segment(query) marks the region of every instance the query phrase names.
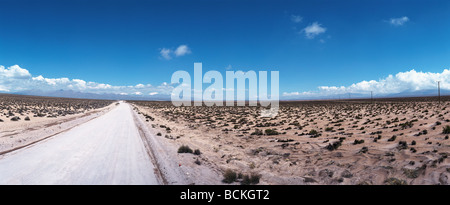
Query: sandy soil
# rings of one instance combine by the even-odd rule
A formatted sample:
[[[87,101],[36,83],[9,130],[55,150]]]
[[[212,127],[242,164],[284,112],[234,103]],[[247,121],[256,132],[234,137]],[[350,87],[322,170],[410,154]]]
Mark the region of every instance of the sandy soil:
[[[31,117],[31,121],[20,120],[22,121],[14,121],[6,120],[0,124],[0,154],[3,154],[29,144],[57,134],[70,129],[78,125],[86,122],[104,114],[116,106],[114,103],[106,107],[82,112],[76,114],[49,118]]]
[[[144,139],[145,144],[149,151],[153,162],[157,167],[163,178],[163,184],[174,185],[195,185],[193,184],[202,185],[220,184],[222,174],[212,162],[208,162],[208,159],[202,155],[198,156],[190,154],[178,154],[177,151],[179,146],[178,143],[174,143],[158,135],[159,131],[151,126],[152,124],[148,122],[147,118],[135,111],[134,114],[136,124]],[[202,161],[202,166],[195,164],[196,159]],[[137,110],[136,106],[133,110]]]
[[[238,173],[261,175],[260,184],[449,184],[450,162],[447,157],[450,152],[450,141],[447,134],[443,134],[444,127],[450,124],[449,102],[445,102],[439,107],[437,102],[426,98],[407,98],[398,100],[394,99],[378,100],[374,103],[365,101],[283,102],[281,106],[279,115],[273,119],[259,117],[258,108],[244,107],[173,107],[170,102],[132,102],[141,119],[145,119],[147,127],[157,134],[155,138],[166,147],[172,148],[164,150],[174,156],[182,167],[189,167],[190,182],[200,184],[222,184],[223,174],[228,168]],[[177,154],[177,149],[182,145],[187,145],[193,149],[198,149],[203,153],[199,156],[188,153]],[[194,163],[198,158],[200,165]]]
[[[144,145],[139,130],[135,124],[130,105],[122,103],[103,115],[50,138],[25,148],[0,156],[0,184],[158,184],[163,182],[157,176],[155,167],[152,163],[148,151]]]
[[[64,178],[74,184],[130,184],[154,184],[155,179],[145,174],[152,173],[158,184],[225,184],[223,175],[227,169],[243,175],[261,176],[258,184],[448,184],[450,173],[450,142],[449,137],[450,127],[450,97],[440,104],[433,98],[378,99],[374,102],[362,100],[340,101],[281,102],[279,115],[275,118],[260,118],[258,107],[175,107],[169,102],[130,101],[131,109],[122,109],[124,104],[114,103],[104,107],[100,101],[90,105],[80,100],[75,107],[78,113],[65,114],[67,102],[55,105],[48,113],[63,113],[55,118],[33,118],[29,121],[11,121],[9,113],[0,114],[0,118],[7,116],[0,124],[0,174],[5,184],[64,183]],[[112,153],[117,153],[117,160],[126,160],[133,163],[123,164],[119,167],[130,166],[132,170],[104,165],[104,170],[90,164],[85,171],[70,156],[74,153],[82,153],[74,156],[85,157],[84,163],[99,163]],[[40,112],[24,108],[28,101],[14,106],[2,100],[0,107],[21,114]],[[182,145],[187,145],[193,150],[198,150],[201,154],[177,152]],[[42,174],[44,178],[29,179],[36,176],[27,170]],[[94,145],[104,147],[106,151],[91,149]],[[130,149],[120,150],[128,142],[132,145]],[[231,184],[238,184],[246,180],[240,178]],[[122,177],[112,178],[111,171]],[[136,166],[144,162],[144,167]],[[134,140],[128,141],[125,135]],[[35,102],[42,103],[41,98]],[[118,147],[116,141],[123,145]]]

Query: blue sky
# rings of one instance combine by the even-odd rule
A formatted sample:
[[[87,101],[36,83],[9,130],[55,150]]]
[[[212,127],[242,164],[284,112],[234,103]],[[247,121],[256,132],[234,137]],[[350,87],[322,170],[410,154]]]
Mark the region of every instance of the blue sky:
[[[98,85],[123,86],[116,92],[140,92],[138,84],[148,85],[144,93],[164,92],[173,72],[180,70],[193,71],[193,62],[203,62],[203,70],[217,70],[225,72],[228,67],[234,70],[280,70],[280,92],[290,96],[316,95],[351,92],[364,92],[375,89],[390,92],[399,92],[410,89],[429,89],[437,78],[450,88],[450,76],[445,69],[450,69],[450,25],[450,2],[433,0],[409,1],[330,0],[326,1],[159,1],[48,1],[0,0],[0,69],[0,90],[11,92],[38,86],[34,81],[44,82],[43,88],[50,89],[55,85],[65,89],[74,78],[91,83],[91,91],[99,92]],[[416,86],[422,77],[428,81],[421,86]],[[402,85],[392,88],[392,82],[402,81]],[[18,76],[27,82],[14,79],[15,72]],[[14,82],[24,82],[19,87]],[[169,55],[161,55],[163,50]],[[104,92],[113,92],[105,88]]]

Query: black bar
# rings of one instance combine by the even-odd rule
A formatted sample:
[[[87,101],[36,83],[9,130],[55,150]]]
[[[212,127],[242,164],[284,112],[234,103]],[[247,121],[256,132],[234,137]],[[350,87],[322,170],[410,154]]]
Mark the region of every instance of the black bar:
[[[248,186],[185,186],[172,185],[170,186],[0,186],[0,192],[5,199],[30,200],[30,202],[37,202],[34,200],[43,200],[60,198],[66,200],[77,203],[82,203],[98,201],[104,203],[109,201],[112,202],[124,201],[133,202],[139,202],[143,204],[154,204],[158,201],[168,205],[171,203],[177,204],[184,203],[204,203],[209,204],[224,203],[228,204],[237,203],[274,204],[280,202],[298,202],[294,204],[305,204],[318,203],[322,204],[349,203],[356,203],[360,204],[371,203],[392,203],[396,201],[403,204],[407,202],[415,202],[419,199],[424,199],[428,201],[444,199],[450,191],[448,186],[355,186],[331,186],[327,185],[303,186],[291,186],[287,185],[275,186],[270,185]],[[214,192],[214,196],[210,201],[208,198],[196,199],[182,199],[182,194],[189,192],[192,197],[193,192],[196,196],[206,196],[198,193]]]

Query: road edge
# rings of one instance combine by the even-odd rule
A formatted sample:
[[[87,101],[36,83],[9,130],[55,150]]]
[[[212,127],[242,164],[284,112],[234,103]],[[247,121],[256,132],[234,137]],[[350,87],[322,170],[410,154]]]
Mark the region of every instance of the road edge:
[[[137,112],[135,112],[132,105],[128,104],[133,114],[134,119],[145,147],[153,163],[156,167],[155,174],[160,179],[160,184],[164,185],[177,184],[189,184],[187,179],[185,178],[185,174],[179,167],[177,161],[170,156],[167,151],[161,143],[157,141],[154,134],[152,133]]]

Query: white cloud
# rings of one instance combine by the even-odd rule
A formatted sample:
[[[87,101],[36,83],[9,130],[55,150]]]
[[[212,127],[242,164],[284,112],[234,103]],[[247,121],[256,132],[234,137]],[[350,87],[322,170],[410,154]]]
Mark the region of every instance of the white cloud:
[[[299,23],[302,22],[303,18],[301,16],[295,15],[291,15],[291,21],[295,23]]]
[[[187,55],[185,54],[189,54],[191,53],[190,48],[186,45],[180,45],[174,52],[174,53],[177,57]]]
[[[437,85],[437,81],[440,81],[441,89],[450,90],[450,69],[444,69],[441,73],[423,72],[419,72],[414,70],[404,72],[400,72],[394,75],[390,75],[383,79],[366,81],[366,80],[346,86],[319,86],[318,91],[282,93],[284,97],[290,97],[294,96],[301,97],[316,97],[340,94],[354,93],[361,94],[368,94],[372,91],[377,94],[392,94],[410,91],[418,91],[423,90],[436,89]]]
[[[71,80],[75,83],[74,86],[75,86],[79,89],[82,90],[86,89],[87,85],[86,81],[79,79],[75,79]]]
[[[28,71],[28,70],[21,68],[17,65],[12,65],[14,66],[10,66],[6,70],[4,66],[0,66],[0,76],[7,77],[7,78],[22,79],[30,78],[31,76],[31,75]]]
[[[89,83],[87,83],[91,85],[91,88],[96,89],[109,89],[113,88],[111,85],[107,84],[99,83],[101,84],[91,82]]]
[[[326,32],[327,29],[317,22],[315,22],[305,28],[301,31],[305,33],[306,38],[311,39],[315,38],[318,35]]]
[[[36,77],[32,77],[33,80],[41,81],[45,81],[45,78],[41,75],[40,75]]]
[[[165,87],[170,86],[167,82],[163,82],[160,86],[157,87]]]
[[[303,97],[310,96],[314,96],[315,94],[316,93],[308,92],[293,92],[287,93],[289,92],[285,92],[281,95],[284,96],[288,96],[286,97],[295,96],[305,96]]]
[[[401,26],[405,24],[405,23],[409,21],[409,18],[405,16],[398,18],[391,18],[388,22],[392,25],[397,26]]]
[[[180,57],[191,53],[191,49],[186,45],[180,45],[174,50],[166,48],[164,48],[160,49],[160,54],[163,59],[169,60],[173,58],[173,56],[178,57]]]
[[[167,60],[170,60],[171,58],[170,53],[171,55],[172,50],[166,48],[162,48],[160,51],[160,53],[161,57],[162,57]]]
[[[95,82],[90,82],[80,79],[70,79],[65,77],[59,78],[47,78],[41,75],[36,76],[32,76],[29,71],[16,65],[6,68],[0,65],[0,91],[5,92],[17,92],[31,90],[53,91],[62,89],[65,90],[69,90],[101,94],[107,93],[112,94],[128,95],[132,94],[137,95],[142,95],[142,93],[156,93],[166,95],[170,94],[174,87],[171,85],[165,82],[160,85],[155,87],[150,84],[142,84],[121,86]]]
[[[59,84],[66,84],[70,83],[70,80],[67,78],[45,78],[41,75],[37,77],[32,77],[32,80],[36,81],[40,81],[44,82],[49,85],[52,86]]]
[[[148,94],[152,96],[158,94],[158,92],[152,92]]]

